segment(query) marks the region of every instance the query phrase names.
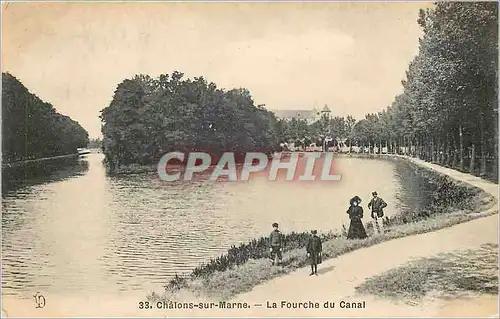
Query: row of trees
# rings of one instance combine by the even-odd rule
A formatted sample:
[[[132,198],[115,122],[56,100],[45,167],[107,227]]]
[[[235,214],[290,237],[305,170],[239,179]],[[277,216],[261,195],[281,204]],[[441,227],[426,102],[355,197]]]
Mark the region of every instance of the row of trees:
[[[317,121],[309,125],[306,120],[293,118],[289,122],[283,119],[279,119],[276,124],[276,130],[278,139],[280,143],[294,143],[295,146],[302,146],[306,147],[314,143],[318,146],[337,146],[339,142],[352,143],[352,142],[356,143],[353,129],[356,122],[356,120],[350,115],[346,117],[338,117],[330,118],[326,116],[323,116]],[[324,143],[326,138],[332,139],[328,143]]]
[[[64,115],[57,113],[52,105],[43,101],[33,94],[17,79],[9,73],[2,73],[2,163],[11,163],[26,160],[70,154],[75,154],[78,147],[85,147],[88,142],[88,133],[79,123]]]
[[[278,149],[276,133],[276,120],[273,114],[267,111],[263,106],[255,104],[248,90],[244,89],[235,89],[227,91],[217,88],[214,83],[208,83],[204,78],[183,79],[183,74],[175,71],[172,75],[164,74],[157,78],[141,75],[125,80],[118,85],[111,104],[101,111],[103,142],[103,148],[106,162],[111,171],[123,165],[134,164],[154,164],[165,152],[176,151],[186,152],[193,151],[203,151],[218,155],[228,151],[239,153],[254,151],[270,153]]]
[[[491,173],[497,177],[498,157],[498,84],[497,80],[498,60],[498,8],[496,2],[438,2],[432,9],[420,10],[418,22],[425,33],[420,40],[419,53],[410,64],[403,82],[404,92],[397,96],[391,106],[377,114],[368,114],[353,127],[354,135],[361,143],[388,145],[394,149],[398,146],[405,146],[410,148],[413,155],[427,160],[473,172],[478,172],[482,175]]]
[[[402,94],[398,95],[390,106],[378,113],[367,114],[364,119],[356,122],[352,117],[323,118],[310,126],[304,120],[278,121],[277,131],[280,141],[294,142],[299,145],[320,141],[322,136],[327,135],[337,140],[343,140],[353,145],[387,147],[390,152],[402,152],[444,165],[484,175],[497,176],[498,160],[498,87],[497,80],[498,58],[498,14],[497,3],[488,2],[439,2],[432,9],[420,10],[418,22],[423,29],[424,34],[419,43],[419,53],[410,64],[406,74],[406,78],[402,83],[404,90]]]
[[[307,124],[306,120],[293,118],[292,120],[288,121],[281,119],[278,120],[276,126],[276,131],[280,142],[288,142],[303,139],[306,137],[313,140],[325,136],[331,137],[337,140],[341,140],[353,138],[353,132],[352,130],[356,121],[351,115],[344,117],[338,117],[330,118],[325,115],[321,117],[321,119],[316,122],[309,125]]]

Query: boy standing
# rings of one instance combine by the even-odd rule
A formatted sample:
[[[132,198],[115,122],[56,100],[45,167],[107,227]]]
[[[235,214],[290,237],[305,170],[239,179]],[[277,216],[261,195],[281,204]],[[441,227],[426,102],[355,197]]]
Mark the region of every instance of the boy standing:
[[[317,267],[318,263],[321,263],[322,244],[321,240],[317,235],[317,230],[313,230],[311,231],[312,235],[309,239],[306,247],[307,253],[308,258],[310,258],[311,266],[311,274],[309,275],[317,275]]]
[[[382,234],[384,233],[383,224],[383,219],[382,219],[384,215],[383,210],[387,205],[387,204],[382,198],[378,197],[377,191],[373,191],[375,192],[372,192],[373,197],[371,201],[369,202],[368,206],[369,210],[371,207],[371,216],[374,222],[374,228],[377,232]],[[378,219],[380,219],[380,223],[379,224]]]
[[[272,224],[273,230],[269,236],[270,250],[270,256],[272,263],[272,265],[275,265],[275,260],[277,255],[278,260],[277,263],[279,265],[282,261],[283,241],[283,237],[281,233],[278,228],[278,223],[274,223]]]

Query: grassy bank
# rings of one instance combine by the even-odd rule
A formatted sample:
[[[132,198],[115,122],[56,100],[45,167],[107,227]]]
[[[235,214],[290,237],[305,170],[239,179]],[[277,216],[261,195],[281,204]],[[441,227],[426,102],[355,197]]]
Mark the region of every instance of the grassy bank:
[[[240,246],[231,248],[228,253],[197,268],[190,275],[176,277],[165,286],[165,292],[160,295],[153,293],[148,297],[154,299],[175,300],[186,293],[200,298],[206,298],[222,300],[229,299],[237,294],[251,290],[255,286],[270,279],[287,274],[307,264],[307,260],[304,248],[308,233],[297,233],[287,235],[284,253],[284,267],[271,266],[268,258],[266,239],[262,238]],[[412,168],[427,179],[434,195],[430,203],[425,209],[415,212],[403,212],[385,220],[386,228],[386,234],[373,236],[373,226],[370,222],[365,225],[370,238],[363,240],[347,240],[344,233],[331,233],[323,235],[324,243],[323,255],[325,259],[332,258],[360,248],[367,247],[389,240],[433,231],[496,213],[494,210],[485,211],[494,206],[496,202],[494,198],[480,189],[464,183],[454,181],[447,176],[423,168],[411,163]]]
[[[356,288],[357,293],[370,294],[391,298],[411,300],[419,300],[432,293],[434,297],[443,298],[455,298],[477,293],[484,294],[498,294],[498,245],[486,244],[474,250],[460,250],[430,258],[424,258],[390,270],[378,276],[372,277]]]

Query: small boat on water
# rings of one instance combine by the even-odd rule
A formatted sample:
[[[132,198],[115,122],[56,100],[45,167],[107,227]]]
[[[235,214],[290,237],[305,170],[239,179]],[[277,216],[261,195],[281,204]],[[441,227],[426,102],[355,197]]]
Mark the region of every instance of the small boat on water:
[[[79,156],[83,155],[90,154],[90,150],[83,148],[77,148],[78,155],[81,155]]]

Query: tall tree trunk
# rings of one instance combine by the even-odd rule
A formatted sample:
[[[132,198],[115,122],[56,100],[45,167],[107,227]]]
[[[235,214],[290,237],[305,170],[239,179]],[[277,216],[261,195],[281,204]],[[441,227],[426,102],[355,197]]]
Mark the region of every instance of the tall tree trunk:
[[[441,164],[441,139],[440,136],[437,140],[436,147],[436,162],[437,164]]]
[[[416,157],[416,148],[417,140],[412,137],[410,141],[410,153],[412,157]]]
[[[420,139],[416,138],[415,153],[416,157],[419,158],[420,158],[419,153],[419,140]]]
[[[471,154],[469,167],[469,171],[470,173],[474,173],[475,165],[475,159],[476,155],[475,146],[476,145],[472,144],[471,149]]]
[[[434,138],[432,138],[431,145],[431,161],[432,163],[436,163],[436,149],[434,143]]]
[[[445,142],[443,137],[442,136],[440,137],[439,152],[440,152],[439,157],[439,161],[440,165],[444,165],[444,152]]]
[[[481,148],[481,164],[480,175],[482,176],[486,175],[486,160],[487,162],[486,153],[486,145],[485,136],[484,121],[483,114],[481,111],[480,116],[480,136],[481,140],[480,144]]]
[[[406,142],[408,146],[407,152],[409,156],[412,156],[412,151],[413,141],[411,137],[409,139],[408,137]]]
[[[463,129],[461,124],[459,124],[459,148],[460,146],[459,153],[459,157],[460,155],[459,162],[459,170],[462,171],[464,170],[464,164],[463,157],[464,153],[463,136]]]
[[[429,150],[428,135],[424,137],[424,160],[427,161],[429,160]]]
[[[416,157],[420,159],[421,158],[420,153],[420,147],[421,143],[420,138],[417,138],[416,141]]]
[[[405,155],[406,157],[407,153],[407,141],[404,135],[403,136],[402,138],[403,142],[402,140],[403,150],[403,155]]]
[[[427,138],[428,137],[424,136],[422,138],[422,157],[424,161],[427,161]]]
[[[417,141],[418,145],[417,150],[417,154],[419,155],[417,155],[419,159],[422,159],[422,139],[420,136]]]
[[[420,150],[420,145],[419,147],[420,143],[418,141],[418,137],[415,137],[415,151],[414,151],[416,159],[417,158],[419,158],[418,153],[419,148]]]
[[[432,152],[433,152],[431,139],[429,135],[428,134],[426,139],[427,149],[427,161],[432,162]]]
[[[445,157],[444,164],[445,166],[449,166],[451,163],[451,155],[450,151],[451,147],[451,143],[450,139],[449,134],[447,134],[446,147]]]
[[[412,157],[416,157],[416,144],[417,144],[416,140],[412,137],[410,141],[410,153]]]
[[[424,159],[425,161],[425,153],[424,155],[425,147],[425,139],[422,137],[421,136],[419,140],[420,146],[420,148],[419,153],[420,153],[419,157],[420,159]]]
[[[453,135],[452,139],[453,143],[452,145],[453,149],[453,153],[452,164],[453,168],[459,167],[458,166],[459,161],[458,157],[459,155],[457,151],[457,145],[455,135]]]
[[[439,165],[443,165],[443,144],[442,137],[439,138],[438,151],[438,163]]]
[[[411,157],[412,155],[411,150],[412,152],[412,147],[413,143],[411,137],[407,137],[409,138],[406,138],[405,146],[407,146],[406,150],[405,148],[406,155],[410,156]]]
[[[426,160],[426,142],[425,137],[422,137],[421,140],[421,157],[425,162]]]

